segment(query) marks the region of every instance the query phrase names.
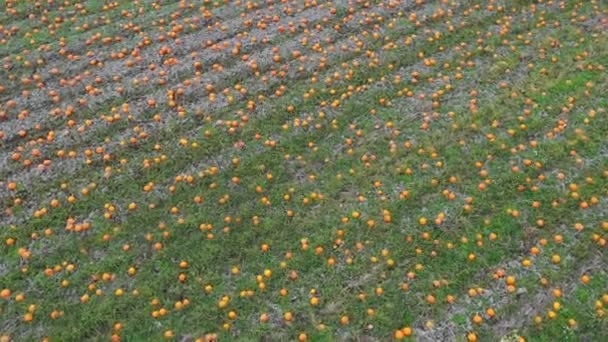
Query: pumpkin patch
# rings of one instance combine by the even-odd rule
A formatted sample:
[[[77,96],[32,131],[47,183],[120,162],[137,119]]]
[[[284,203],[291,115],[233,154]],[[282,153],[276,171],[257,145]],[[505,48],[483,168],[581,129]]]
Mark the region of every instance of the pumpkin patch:
[[[0,341],[162,340],[189,341],[259,340],[280,341],[370,340],[483,341],[601,340],[608,335],[608,216],[608,111],[608,8],[602,0],[468,1],[391,0],[385,1],[247,0],[159,1],[5,0],[0,11]]]

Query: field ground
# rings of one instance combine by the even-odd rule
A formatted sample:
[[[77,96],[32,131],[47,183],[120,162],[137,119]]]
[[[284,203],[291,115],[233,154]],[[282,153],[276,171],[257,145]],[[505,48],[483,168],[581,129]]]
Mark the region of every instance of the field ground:
[[[608,5],[604,0],[554,1],[489,0],[186,1],[5,0],[0,6],[0,248],[0,341],[158,341],[416,340],[421,341],[599,341],[608,337],[608,138]]]

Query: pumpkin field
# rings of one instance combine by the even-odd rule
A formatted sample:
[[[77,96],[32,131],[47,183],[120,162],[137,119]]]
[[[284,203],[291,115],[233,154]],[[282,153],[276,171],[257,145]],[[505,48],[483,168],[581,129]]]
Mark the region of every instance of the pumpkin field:
[[[0,341],[447,341],[606,341],[608,334],[608,2],[602,0],[368,0],[2,0],[0,14]]]

